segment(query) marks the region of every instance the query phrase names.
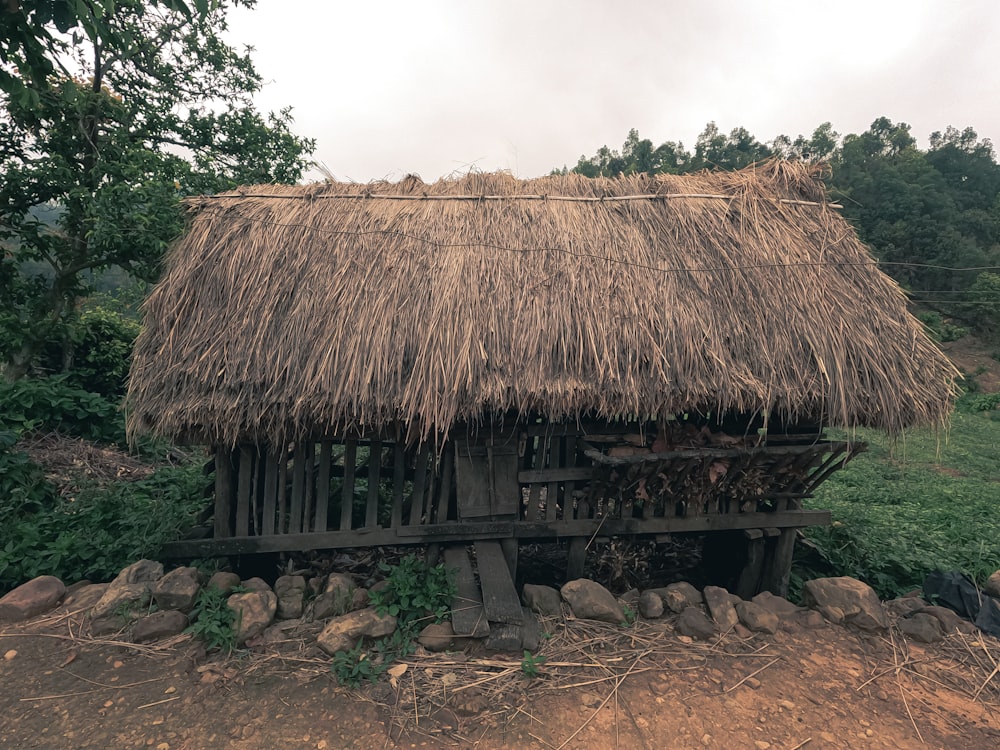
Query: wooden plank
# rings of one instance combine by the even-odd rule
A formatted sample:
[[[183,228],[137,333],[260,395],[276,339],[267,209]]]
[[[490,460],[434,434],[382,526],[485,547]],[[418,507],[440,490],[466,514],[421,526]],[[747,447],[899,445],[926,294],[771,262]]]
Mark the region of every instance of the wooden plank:
[[[216,471],[215,476],[214,527],[214,538],[224,538],[234,536],[230,519],[232,512],[234,484],[233,477],[232,451],[218,446],[215,452]]]
[[[370,443],[369,453],[368,490],[366,507],[365,528],[375,528],[378,524],[379,489],[381,466],[381,454],[382,446],[381,441],[375,440]]]
[[[433,509],[432,523],[440,523],[448,520],[454,469],[454,458],[455,450],[453,446],[446,445],[444,451],[439,493],[436,504]]]
[[[519,482],[523,484],[568,481],[591,480],[594,472],[592,467],[566,467],[540,470],[519,471],[517,477]]]
[[[587,543],[588,538],[578,536],[570,538],[567,558],[566,581],[575,580],[583,577],[585,568],[585,562]]]
[[[743,567],[739,574],[734,592],[743,599],[748,600],[759,593],[763,568],[765,548],[765,537],[759,529],[745,529],[746,539],[746,559]]]
[[[289,533],[298,533],[302,531],[302,516],[304,501],[304,491],[306,471],[305,466],[305,448],[300,442],[295,448],[293,457],[292,484],[289,513]]]
[[[546,520],[550,522],[555,521],[557,517],[558,505],[558,479],[550,478],[546,487]],[[563,455],[564,451],[564,439],[560,437],[555,437],[553,441],[550,453],[550,470],[558,470],[562,468]]]
[[[409,522],[410,526],[417,526],[421,524],[423,512],[425,486],[430,447],[429,444],[424,444],[417,454]]]
[[[347,440],[345,444],[344,461],[344,477],[342,489],[340,530],[346,532],[352,529],[355,480],[355,472],[357,453],[357,440]]]
[[[261,508],[264,490],[264,478],[266,457],[255,452],[252,465],[250,523],[250,535],[261,535]]]
[[[486,636],[490,630],[483,605],[482,596],[476,581],[467,546],[446,546],[444,553],[446,567],[454,571],[456,590],[451,606],[451,619],[453,629],[456,635],[469,636],[480,638]]]
[[[313,530],[320,532],[328,531],[328,514],[330,498],[330,480],[332,457],[332,442],[324,441],[320,444],[319,463],[316,484],[316,504],[315,523]]]
[[[763,589],[782,597],[787,596],[796,534],[796,528],[784,528],[775,541],[774,546],[765,562],[765,567],[761,585]]]
[[[486,517],[491,514],[491,479],[488,454],[485,447],[469,445],[465,440],[455,440],[456,459],[455,466],[456,491],[458,502],[458,518],[463,520]]]
[[[392,507],[390,519],[390,527],[395,528],[402,526],[403,500],[406,462],[405,447],[401,440],[394,443],[394,466],[392,490]]]
[[[276,513],[276,506],[278,490],[278,460],[273,448],[267,452],[265,464],[265,472],[262,525],[262,535],[271,535],[275,533]]]
[[[314,531],[313,518],[315,499],[315,444],[311,440],[305,443],[303,464],[304,478],[304,493],[301,531],[305,532]]]
[[[252,474],[254,459],[253,449],[247,445],[240,448],[237,489],[235,529],[236,535],[241,536],[247,535],[249,530],[249,517],[252,489]]]
[[[484,607],[488,621],[511,624],[520,624],[523,618],[520,601],[518,596],[499,542],[490,540],[475,542],[477,566],[482,591]]]
[[[286,518],[288,478],[287,476],[288,460],[286,446],[282,446],[278,455],[278,483],[277,506],[277,526],[276,533],[282,534],[287,532],[287,516]]]
[[[513,537],[500,540],[501,548],[512,579],[516,582],[517,578],[517,573],[519,550],[519,544],[517,539]]]
[[[529,483],[529,498],[526,513],[527,520],[532,521],[537,520],[541,513],[540,505],[542,484],[526,482],[521,476],[542,471],[546,463],[550,446],[550,441],[544,434],[537,438],[538,446],[535,456],[534,469],[530,472],[519,472],[519,483]]]
[[[517,446],[510,444],[494,445],[487,445],[487,456],[489,463],[489,473],[491,485],[491,514],[496,517],[505,516],[517,517],[520,511],[521,495],[521,488],[517,478],[518,470]]]

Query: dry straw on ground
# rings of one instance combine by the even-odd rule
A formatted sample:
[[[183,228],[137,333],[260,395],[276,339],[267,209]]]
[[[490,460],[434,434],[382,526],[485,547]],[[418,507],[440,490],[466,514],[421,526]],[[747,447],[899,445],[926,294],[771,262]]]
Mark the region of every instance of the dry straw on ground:
[[[881,272],[848,223],[826,200],[822,184],[805,165],[773,161],[743,171],[592,179],[571,175],[519,180],[507,174],[473,174],[428,185],[413,176],[397,183],[258,186],[191,201],[191,228],[169,254],[166,274],[146,305],[145,327],[136,348],[128,398],[130,430],[227,443],[248,439],[283,440],[401,422],[421,436],[490,414],[540,413],[552,418],[652,416],[698,410],[770,413],[773,417],[823,419],[831,424],[876,426],[894,432],[913,425],[944,423],[951,408],[955,371],[910,315],[901,289]]]

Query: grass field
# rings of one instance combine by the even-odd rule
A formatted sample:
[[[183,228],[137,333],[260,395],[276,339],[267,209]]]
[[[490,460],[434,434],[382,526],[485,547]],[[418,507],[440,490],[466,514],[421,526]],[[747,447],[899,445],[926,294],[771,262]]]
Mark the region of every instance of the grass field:
[[[798,577],[818,575],[849,575],[867,581],[885,598],[919,586],[930,570],[962,570],[980,582],[1000,567],[1000,410],[973,412],[963,411],[961,402],[947,433],[912,431],[894,441],[876,432],[859,430],[850,437],[867,442],[871,447],[822,486],[806,507],[831,509],[834,521],[832,527],[808,529],[807,536],[814,548],[804,545],[795,570]],[[831,437],[846,438],[846,433],[831,433]]]

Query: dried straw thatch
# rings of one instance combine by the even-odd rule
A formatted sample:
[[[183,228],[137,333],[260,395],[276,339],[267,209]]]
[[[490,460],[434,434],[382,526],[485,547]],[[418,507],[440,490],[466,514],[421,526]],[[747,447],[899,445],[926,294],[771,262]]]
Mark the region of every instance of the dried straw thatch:
[[[422,435],[488,414],[509,413],[617,418],[699,410],[752,412],[897,431],[910,425],[943,423],[951,407],[955,370],[907,312],[903,292],[879,270],[846,221],[826,202],[822,184],[802,165],[772,162],[739,172],[594,180],[572,175],[521,181],[506,174],[476,174],[426,185],[413,176],[397,183],[256,186],[191,202],[192,226],[170,253],[165,277],[147,302],[145,327],[136,348],[128,399],[131,431],[222,442],[336,433],[346,427],[371,428],[398,420]]]

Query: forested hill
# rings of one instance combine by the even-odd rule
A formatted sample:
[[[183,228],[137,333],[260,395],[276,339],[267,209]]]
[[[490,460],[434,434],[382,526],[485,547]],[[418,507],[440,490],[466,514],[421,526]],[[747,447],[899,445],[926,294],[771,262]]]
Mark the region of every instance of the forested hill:
[[[658,146],[631,130],[620,151],[603,146],[591,157],[582,156],[570,171],[590,176],[609,176],[621,173],[680,173],[704,169],[737,169],[773,156],[828,163],[827,183],[831,197],[843,205],[843,211],[882,263],[884,270],[899,281],[914,302],[973,327],[990,338],[1000,337],[1000,167],[991,141],[980,138],[970,126],[961,131],[952,127],[932,134],[928,150],[919,148],[909,126],[881,117],[865,133],[840,136],[828,122],[817,127],[811,136],[778,136],[764,143],[740,126],[727,135],[711,122],[697,138],[692,152],[679,142],[667,141]]]

